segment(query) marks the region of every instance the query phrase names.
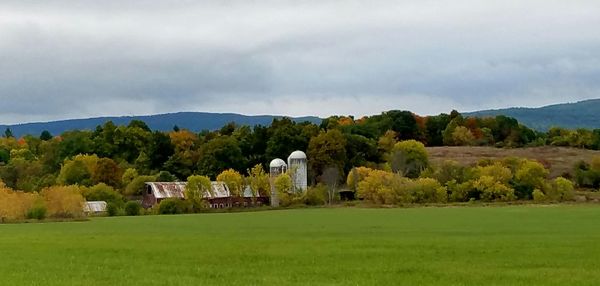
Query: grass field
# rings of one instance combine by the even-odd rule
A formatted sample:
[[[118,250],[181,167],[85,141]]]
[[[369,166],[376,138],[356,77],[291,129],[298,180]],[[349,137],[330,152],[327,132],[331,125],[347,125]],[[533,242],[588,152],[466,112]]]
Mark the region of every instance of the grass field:
[[[532,159],[543,163],[550,171],[550,177],[557,177],[566,173],[573,174],[575,164],[581,160],[590,162],[593,157],[600,156],[600,151],[589,150],[573,148],[546,146],[542,147],[520,148],[507,149],[490,147],[431,147],[427,148],[431,160],[434,164],[443,162],[445,160],[453,160],[465,165],[471,165],[476,163],[482,159],[499,159],[507,157],[516,157]]]
[[[246,213],[100,218],[85,222],[0,225],[0,285],[537,285],[597,285],[600,279],[600,207],[589,205],[563,205],[555,206],[466,207],[391,209],[362,209],[356,208],[288,210]]]

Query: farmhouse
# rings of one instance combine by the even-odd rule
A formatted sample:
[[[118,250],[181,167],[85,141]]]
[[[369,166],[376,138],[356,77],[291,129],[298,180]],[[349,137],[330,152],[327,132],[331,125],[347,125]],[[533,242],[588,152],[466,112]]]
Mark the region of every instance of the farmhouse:
[[[269,203],[269,199],[266,197],[255,197],[251,189],[248,186],[244,191],[242,197],[236,197],[232,196],[227,185],[223,182],[213,181],[215,182],[211,182],[211,191],[203,193],[203,198],[207,200],[211,208],[245,207],[265,205]],[[175,198],[184,199],[186,182],[145,182],[146,187],[143,195],[142,206],[145,208],[149,208],[159,203],[163,200],[169,198]]]

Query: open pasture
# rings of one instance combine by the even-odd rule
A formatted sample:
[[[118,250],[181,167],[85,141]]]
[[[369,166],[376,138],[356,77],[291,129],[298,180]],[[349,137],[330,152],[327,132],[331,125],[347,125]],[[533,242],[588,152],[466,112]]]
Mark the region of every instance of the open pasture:
[[[96,218],[86,222],[0,225],[0,285],[596,285],[600,279],[600,207],[589,205],[560,205],[552,206],[467,207],[390,209],[339,208],[335,209],[306,209],[244,213],[203,214],[197,215]]]

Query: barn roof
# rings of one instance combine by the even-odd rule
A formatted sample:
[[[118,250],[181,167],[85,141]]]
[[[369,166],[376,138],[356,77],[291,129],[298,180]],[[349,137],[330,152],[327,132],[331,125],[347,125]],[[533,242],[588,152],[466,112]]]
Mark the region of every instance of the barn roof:
[[[232,195],[231,194],[228,187],[224,182],[215,181],[211,182],[211,193],[206,192],[203,196],[205,198],[222,198],[229,197]]]
[[[184,194],[186,183],[184,182],[146,182],[146,185],[150,186],[151,189],[154,195],[157,199],[174,198],[184,198]]]
[[[107,203],[104,201],[89,201],[84,203],[84,212],[89,213],[94,213],[105,212],[107,209]]]
[[[185,190],[186,182],[146,182],[146,185],[149,186],[154,195],[157,199],[174,198],[185,198]],[[203,197],[209,199],[230,197],[231,195],[230,191],[228,187],[224,182],[218,181],[212,181],[211,184],[211,192],[207,192],[203,194]],[[252,191],[247,188],[244,193],[244,197],[252,197]]]

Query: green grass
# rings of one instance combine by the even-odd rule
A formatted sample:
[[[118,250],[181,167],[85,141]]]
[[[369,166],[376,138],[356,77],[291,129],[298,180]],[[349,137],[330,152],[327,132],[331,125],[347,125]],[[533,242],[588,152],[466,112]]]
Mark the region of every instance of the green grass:
[[[559,206],[531,206],[383,209],[313,209],[201,215],[95,218],[87,222],[0,225],[0,285],[294,285],[597,285],[600,280],[600,207],[589,205],[577,206],[563,205]]]

